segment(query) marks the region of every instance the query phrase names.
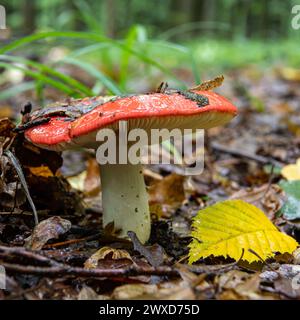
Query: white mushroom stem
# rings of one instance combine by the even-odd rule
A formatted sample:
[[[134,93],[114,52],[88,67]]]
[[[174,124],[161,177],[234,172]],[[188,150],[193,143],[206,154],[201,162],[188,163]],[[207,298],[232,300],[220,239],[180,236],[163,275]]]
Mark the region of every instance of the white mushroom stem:
[[[149,239],[151,226],[148,201],[148,197],[145,185],[141,164],[131,165],[133,164],[106,164],[100,166],[101,176],[103,215],[103,224],[105,227],[108,223],[113,222],[116,229],[121,229],[121,236],[127,236],[127,231],[134,231],[141,242],[144,243]]]

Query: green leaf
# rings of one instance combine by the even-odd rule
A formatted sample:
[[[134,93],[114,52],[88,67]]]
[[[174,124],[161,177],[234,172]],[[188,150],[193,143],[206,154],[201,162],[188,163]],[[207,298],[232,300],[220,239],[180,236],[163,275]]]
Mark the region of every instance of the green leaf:
[[[286,195],[286,201],[282,208],[281,207],[280,211],[287,220],[292,220],[299,219],[300,217],[300,180],[295,180],[291,181],[281,181],[279,185],[284,191]]]

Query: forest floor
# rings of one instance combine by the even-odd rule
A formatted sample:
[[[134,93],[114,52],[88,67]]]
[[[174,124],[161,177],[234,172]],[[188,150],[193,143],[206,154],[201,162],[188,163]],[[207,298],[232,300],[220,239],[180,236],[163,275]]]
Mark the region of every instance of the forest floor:
[[[300,253],[278,255],[273,259],[250,264],[246,262],[214,257],[203,259],[192,265],[187,264],[188,246],[192,220],[199,210],[214,203],[227,199],[241,199],[251,203],[262,209],[270,220],[282,231],[300,241],[300,213],[294,217],[278,214],[286,200],[286,195],[279,184],[283,178],[279,169],[300,159],[300,86],[300,71],[282,67],[263,70],[250,66],[225,73],[225,83],[217,90],[238,106],[239,115],[226,126],[208,130],[205,139],[205,171],[200,175],[184,178],[173,165],[147,166],[144,171],[145,179],[149,189],[152,218],[152,231],[150,241],[144,247],[133,237],[132,241],[119,238],[112,225],[102,230],[101,186],[98,166],[92,153],[85,151],[68,151],[62,155],[38,149],[12,133],[13,122],[7,119],[16,119],[24,102],[34,99],[32,92],[22,93],[0,105],[0,264],[7,269],[7,289],[0,292],[0,299],[300,299],[300,290],[292,287],[291,282],[294,276],[300,273]],[[22,166],[31,195],[38,210],[40,223],[35,229],[31,210],[13,166],[2,151],[11,142],[13,149]],[[55,94],[49,90],[48,96]]]

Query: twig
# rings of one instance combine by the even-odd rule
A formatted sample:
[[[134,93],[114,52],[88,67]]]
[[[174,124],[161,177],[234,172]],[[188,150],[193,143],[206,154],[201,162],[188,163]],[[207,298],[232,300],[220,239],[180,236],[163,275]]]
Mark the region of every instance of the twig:
[[[100,235],[101,235],[100,233],[96,233],[96,234],[88,236],[83,238],[77,239],[71,239],[66,241],[50,244],[44,245],[43,248],[51,248],[63,246],[71,244],[73,244],[77,243],[90,241],[99,239]]]
[[[4,153],[8,158],[12,164],[15,169],[20,180],[22,186],[24,190],[29,203],[33,211],[33,213],[36,226],[37,225],[39,221],[38,220],[38,215],[33,201],[30,194],[25,177],[22,170],[21,166],[18,160],[12,152],[8,150],[7,149]]]
[[[257,162],[265,164],[271,164],[278,167],[281,167],[285,164],[283,163],[273,159],[258,155],[249,153],[245,151],[235,149],[226,147],[214,142],[212,144],[211,142],[211,147],[216,150],[221,152],[230,154],[234,156],[245,158],[256,161]]]
[[[263,194],[261,198],[262,199],[266,196],[271,187],[273,179],[274,179],[274,164],[273,166],[272,164],[271,169],[270,175],[268,183],[267,188]]]
[[[46,263],[51,266],[55,266],[62,265],[62,264],[41,254],[32,251],[22,247],[14,247],[0,246],[0,256],[4,257],[8,255],[10,259],[12,255],[23,257],[42,263]]]
[[[258,258],[259,258],[260,261],[267,266],[273,271],[278,272],[268,263],[257,253],[253,250],[252,249],[248,249],[248,251],[254,255]]]
[[[27,266],[8,263],[3,262],[0,264],[8,270],[25,274],[33,274],[46,276],[51,277],[66,275],[85,277],[117,277],[121,276],[126,277],[144,275],[171,276],[177,276],[180,274],[177,270],[170,267],[159,267],[155,268],[151,267],[147,268],[141,268],[134,265],[127,268],[121,269],[86,269],[78,267],[73,267],[65,265],[60,266],[46,267]]]

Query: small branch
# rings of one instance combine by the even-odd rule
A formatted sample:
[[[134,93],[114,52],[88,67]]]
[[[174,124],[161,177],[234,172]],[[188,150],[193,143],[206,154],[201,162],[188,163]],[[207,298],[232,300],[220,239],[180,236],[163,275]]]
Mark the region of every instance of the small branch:
[[[179,272],[175,269],[168,267],[159,267],[155,268],[151,267],[147,268],[141,268],[134,265],[124,269],[86,269],[78,267],[73,267],[65,265],[60,266],[46,267],[40,267],[19,265],[8,263],[3,262],[0,264],[8,270],[25,274],[30,274],[41,275],[49,277],[54,277],[58,276],[67,275],[85,277],[119,277],[121,276],[126,277],[144,275],[171,276],[178,276]]]
[[[23,257],[29,259],[31,259],[40,263],[45,263],[51,266],[54,266],[63,265],[58,262],[43,255],[32,251],[22,247],[14,247],[0,246],[0,256],[12,258],[13,254],[15,256]]]
[[[211,142],[211,147],[216,150],[221,152],[226,153],[242,158],[247,158],[254,161],[265,164],[271,164],[278,167],[281,167],[285,164],[271,158],[266,157],[254,154],[251,154],[245,151],[235,149],[220,145],[220,144],[213,142],[212,144]]]
[[[19,161],[11,151],[7,150],[4,153],[10,161],[15,169],[20,180],[21,184],[23,188],[29,203],[32,209],[34,217],[35,225],[37,225],[39,221],[38,220],[38,216],[37,211],[29,191],[27,183],[20,164]]]

